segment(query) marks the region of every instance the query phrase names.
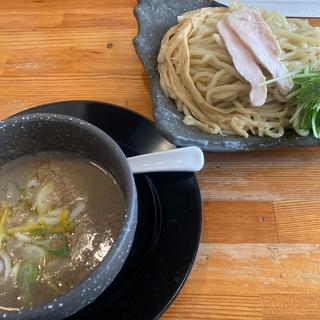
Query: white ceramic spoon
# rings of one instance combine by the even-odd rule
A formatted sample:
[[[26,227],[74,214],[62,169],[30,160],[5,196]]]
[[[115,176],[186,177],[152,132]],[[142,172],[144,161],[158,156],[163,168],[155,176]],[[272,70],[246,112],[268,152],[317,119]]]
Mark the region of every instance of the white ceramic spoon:
[[[153,153],[127,158],[132,171],[134,173],[161,172],[193,172],[200,171],[204,164],[204,157],[203,153],[201,149],[197,147],[185,147],[166,151]]]

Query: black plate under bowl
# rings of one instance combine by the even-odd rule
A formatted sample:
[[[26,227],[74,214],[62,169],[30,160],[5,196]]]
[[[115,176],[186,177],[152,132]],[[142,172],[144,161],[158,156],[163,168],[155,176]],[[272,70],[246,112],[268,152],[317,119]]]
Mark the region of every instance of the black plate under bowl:
[[[93,319],[138,320],[157,319],[167,308],[176,296],[186,279],[194,262],[200,240],[202,216],[200,195],[198,185],[193,173],[160,173],[158,174],[139,174],[135,176],[138,194],[138,224],[135,237],[130,254],[123,268],[115,280],[98,299],[81,311],[67,320]],[[118,143],[127,156],[131,156],[175,148],[158,133],[152,122],[132,111],[112,105],[95,102],[77,101],[69,101],[50,104],[27,110],[23,114],[39,112],[59,113],[77,117],[92,123],[106,132]]]
[[[160,44],[163,37],[169,28],[177,23],[177,17],[185,12],[205,7],[224,6],[217,2],[210,0],[140,0],[134,11],[139,27],[138,34],[134,41],[136,51],[147,73],[151,80],[152,88],[153,112],[157,127],[164,137],[176,145],[182,146],[195,145],[207,151],[250,151],[275,148],[280,147],[303,147],[320,146],[320,140],[316,139],[311,136],[305,137],[298,136],[293,130],[288,130],[284,136],[278,139],[266,137],[251,136],[247,138],[236,136],[231,136],[211,135],[204,132],[195,127],[185,125],[182,121],[182,114],[178,112],[174,101],[165,95],[160,85],[160,81],[157,66],[157,58],[160,48]]]

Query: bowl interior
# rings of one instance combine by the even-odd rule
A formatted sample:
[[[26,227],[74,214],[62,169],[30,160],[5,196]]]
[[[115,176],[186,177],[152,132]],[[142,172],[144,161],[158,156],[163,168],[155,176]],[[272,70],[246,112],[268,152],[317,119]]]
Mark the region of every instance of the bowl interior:
[[[35,114],[13,117],[0,123],[0,166],[8,162],[24,155],[47,151],[71,152],[93,161],[111,173],[118,183],[123,193],[126,211],[120,231],[111,249],[103,260],[88,277],[73,289],[64,295],[45,305],[35,306],[32,310],[28,309],[19,312],[21,319],[61,319],[79,310],[95,299],[113,280],[120,270],[129,252],[133,239],[136,225],[137,213],[137,196],[133,176],[124,155],[118,145],[104,132],[92,125],[79,119],[62,115],[48,114]],[[16,312],[11,312],[5,317],[16,319]]]

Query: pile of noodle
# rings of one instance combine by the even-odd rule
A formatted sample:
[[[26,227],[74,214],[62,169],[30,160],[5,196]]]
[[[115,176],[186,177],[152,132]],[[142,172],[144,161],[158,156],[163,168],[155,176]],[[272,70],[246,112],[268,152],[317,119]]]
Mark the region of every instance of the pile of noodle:
[[[206,132],[213,134],[236,135],[247,137],[251,134],[276,138],[281,137],[284,133],[285,128],[292,127],[291,119],[296,109],[287,103],[287,98],[279,92],[274,82],[268,84],[268,94],[266,103],[261,107],[252,107],[249,100],[250,84],[236,71],[231,58],[217,30],[217,22],[222,19],[230,12],[238,8],[217,8],[206,8],[186,13],[178,19],[178,24],[170,29],[163,38],[158,58],[158,68],[160,75],[161,85],[167,95],[174,99],[178,110],[184,114],[184,124],[195,126]],[[320,57],[320,30],[310,25],[308,21],[300,19],[288,19],[278,13],[260,12],[263,18],[269,26],[279,42],[282,51],[281,58],[290,73],[296,72],[305,66],[317,63]],[[262,70],[267,78],[271,79],[266,70]]]

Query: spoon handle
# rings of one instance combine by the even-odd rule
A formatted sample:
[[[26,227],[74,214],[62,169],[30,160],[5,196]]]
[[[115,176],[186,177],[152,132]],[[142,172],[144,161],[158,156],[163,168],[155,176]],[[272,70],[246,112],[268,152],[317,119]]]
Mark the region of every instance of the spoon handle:
[[[180,171],[187,172],[193,172],[200,171],[204,164],[204,157],[203,153],[201,149],[197,147],[186,147],[165,151],[153,153],[127,158],[132,171],[134,173],[161,172],[176,172]]]

